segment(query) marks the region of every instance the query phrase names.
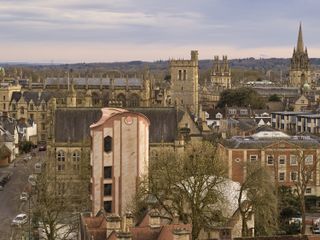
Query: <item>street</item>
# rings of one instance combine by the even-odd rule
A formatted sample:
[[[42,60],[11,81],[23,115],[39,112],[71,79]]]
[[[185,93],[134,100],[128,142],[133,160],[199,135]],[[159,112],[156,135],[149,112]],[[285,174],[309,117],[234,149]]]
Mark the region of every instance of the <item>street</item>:
[[[0,191],[0,240],[9,240],[10,238],[15,239],[15,237],[20,231],[16,231],[17,227],[11,227],[11,223],[14,217],[18,214],[23,212],[28,214],[28,208],[27,203],[22,203],[19,198],[21,193],[27,188],[28,184],[28,176],[34,172],[34,164],[41,159],[45,158],[45,152],[40,152],[36,151],[36,156],[30,160],[26,161],[23,160],[24,156],[23,154],[15,159],[15,167],[13,163],[9,166],[4,168],[0,168],[0,174],[3,172],[12,172],[11,178],[7,184],[4,187],[3,191]]]

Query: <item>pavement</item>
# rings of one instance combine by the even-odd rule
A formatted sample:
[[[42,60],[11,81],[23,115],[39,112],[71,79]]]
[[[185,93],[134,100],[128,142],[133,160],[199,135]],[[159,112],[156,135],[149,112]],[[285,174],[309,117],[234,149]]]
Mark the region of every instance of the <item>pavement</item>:
[[[34,172],[34,164],[41,159],[45,158],[45,152],[40,152],[36,151],[36,156],[30,160],[26,161],[23,160],[26,155],[21,155],[14,160],[14,163],[11,163],[8,167],[0,168],[0,174],[3,172],[13,172],[9,182],[4,186],[4,190],[0,192],[0,240],[20,239],[22,238],[18,236],[22,234],[22,228],[11,227],[11,223],[13,219],[17,214],[22,213],[28,213],[28,208],[25,203],[21,202],[19,198],[21,193],[28,187],[28,176]]]

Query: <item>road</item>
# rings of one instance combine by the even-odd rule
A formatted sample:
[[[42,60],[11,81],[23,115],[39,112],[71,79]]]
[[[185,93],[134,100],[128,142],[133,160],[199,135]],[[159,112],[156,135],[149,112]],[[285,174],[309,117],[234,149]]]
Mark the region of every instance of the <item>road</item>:
[[[22,155],[18,157],[15,161],[15,166],[12,164],[5,168],[0,168],[0,173],[9,171],[13,173],[9,182],[5,186],[3,191],[0,191],[0,240],[9,240],[11,236],[17,235],[15,229],[11,228],[11,222],[14,217],[18,214],[26,210],[25,208],[19,199],[20,195],[28,185],[28,177],[34,170],[34,164],[41,159],[45,158],[45,152],[37,152],[36,156],[27,162],[23,161],[24,156]]]

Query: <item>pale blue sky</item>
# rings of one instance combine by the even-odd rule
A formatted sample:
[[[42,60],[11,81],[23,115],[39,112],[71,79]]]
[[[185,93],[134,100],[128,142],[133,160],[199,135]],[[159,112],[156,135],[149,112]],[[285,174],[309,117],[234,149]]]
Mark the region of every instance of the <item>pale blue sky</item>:
[[[173,58],[188,58],[191,49],[199,49],[200,59],[209,59],[216,55],[227,54],[229,58],[250,57],[291,57],[293,47],[296,43],[299,21],[303,24],[304,41],[311,57],[320,57],[320,19],[319,14],[320,0],[86,0],[0,0],[0,7],[0,61],[57,62],[80,62],[142,60],[153,60]]]

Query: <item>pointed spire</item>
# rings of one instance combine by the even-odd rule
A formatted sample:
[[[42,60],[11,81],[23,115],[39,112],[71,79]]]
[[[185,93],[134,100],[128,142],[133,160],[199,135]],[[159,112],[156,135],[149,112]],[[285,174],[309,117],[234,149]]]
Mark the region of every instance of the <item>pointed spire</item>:
[[[297,52],[304,52],[304,46],[302,32],[302,28],[301,23],[300,21],[299,32],[298,37],[297,48]]]

